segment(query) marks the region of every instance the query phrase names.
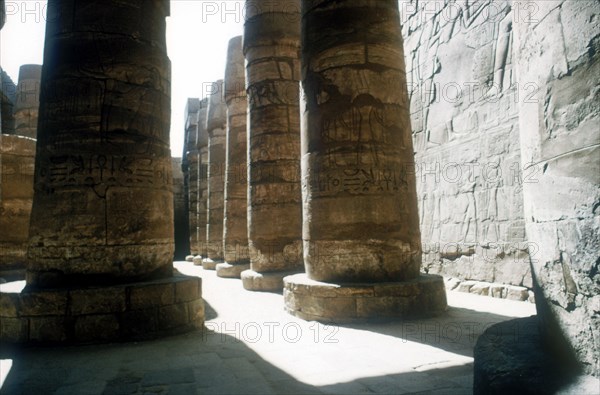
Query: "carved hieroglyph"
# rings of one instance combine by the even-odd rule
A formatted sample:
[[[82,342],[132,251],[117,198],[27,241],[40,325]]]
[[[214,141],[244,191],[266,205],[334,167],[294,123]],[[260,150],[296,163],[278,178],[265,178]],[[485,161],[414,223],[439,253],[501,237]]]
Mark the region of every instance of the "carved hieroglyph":
[[[231,39],[229,43],[224,85],[225,100],[227,105],[227,137],[226,160],[224,229],[223,235],[224,247],[224,259],[227,264],[242,264],[249,263],[248,246],[247,211],[247,141],[246,137],[247,115],[247,99],[245,85],[245,68],[242,47],[242,35]]]
[[[169,10],[167,1],[112,2],[100,6],[99,2],[64,1],[55,1],[48,9],[36,161],[34,191],[28,257],[27,281],[32,288],[119,282],[166,277],[172,274],[173,242],[173,206],[171,164],[169,144],[170,114],[170,62],[166,53],[165,20]]]
[[[308,277],[318,281],[364,282],[398,281],[414,279],[420,274],[421,248],[410,121],[409,117],[402,43],[397,1],[381,1],[352,5],[326,1],[310,9],[305,1],[303,11],[303,38],[302,59],[303,86],[307,106],[303,109],[302,140],[302,164],[304,260]]]
[[[439,273],[451,277],[532,287],[524,228],[522,184],[536,177],[532,171],[521,172],[518,114],[518,102],[530,100],[535,86],[529,81],[517,83],[513,69],[513,25],[525,21],[530,8],[538,2],[483,1],[463,2],[447,2],[440,0],[422,2],[400,1],[414,146],[416,152],[415,167],[424,255],[423,268],[430,273]]]
[[[20,67],[16,96],[16,100],[14,108],[15,130],[15,134],[36,139],[37,131],[40,85],[42,65],[28,64]]]
[[[207,258],[213,262],[223,261],[223,237],[224,191],[226,143],[226,107],[223,96],[223,80],[219,80],[213,84],[213,88],[208,100],[207,126],[208,138],[208,183],[207,216]]]
[[[248,129],[248,181],[249,185],[248,202],[248,226],[251,267],[252,271],[260,273],[283,272],[293,270],[301,270],[302,260],[301,233],[300,146],[299,89],[300,4],[298,0],[279,1],[264,5],[248,0],[248,13],[244,29],[244,52],[246,59],[246,78],[249,106]]]

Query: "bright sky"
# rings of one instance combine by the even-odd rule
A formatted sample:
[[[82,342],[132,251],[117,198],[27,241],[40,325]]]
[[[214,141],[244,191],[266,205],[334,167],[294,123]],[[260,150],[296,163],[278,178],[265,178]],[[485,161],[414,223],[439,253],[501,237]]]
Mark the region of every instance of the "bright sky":
[[[172,63],[172,97],[171,148],[173,156],[181,156],[183,145],[184,111],[187,97],[206,97],[207,84],[223,78],[225,66],[227,47],[229,39],[243,33],[244,12],[243,1],[171,0],[171,15],[167,20],[167,36],[168,54]],[[0,33],[0,65],[17,84],[20,64],[42,64],[46,10],[46,1],[14,1],[6,0],[7,16],[6,24]]]

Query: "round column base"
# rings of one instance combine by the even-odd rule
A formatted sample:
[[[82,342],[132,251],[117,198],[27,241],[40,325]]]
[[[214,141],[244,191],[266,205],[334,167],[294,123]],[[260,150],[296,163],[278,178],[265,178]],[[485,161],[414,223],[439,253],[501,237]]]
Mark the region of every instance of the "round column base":
[[[185,257],[185,261],[189,262],[193,262],[194,256],[195,255],[188,255]]]
[[[80,344],[151,339],[174,334],[182,333],[202,328],[204,323],[204,304],[201,294],[201,278],[178,275],[171,277],[153,281],[114,285],[102,287],[78,287],[47,289],[27,289],[24,281],[4,284],[0,288],[0,342],[23,344]]]
[[[209,258],[206,258],[202,260],[202,266],[204,270],[215,270],[218,263],[222,263],[219,261],[215,261]]]
[[[406,281],[378,283],[328,283],[311,280],[306,274],[297,274],[284,278],[284,300],[286,312],[305,320],[327,323],[345,323],[428,317],[439,315],[447,310],[447,303],[443,276],[421,274],[418,278]]]
[[[216,272],[217,276],[225,278],[235,278],[239,279],[241,277],[241,273],[246,270],[250,269],[250,263],[244,264],[230,264],[226,262],[222,263],[216,265]]]
[[[193,257],[193,264],[197,266],[202,266],[202,264],[203,258],[199,255]]]
[[[251,291],[281,292],[283,288],[283,279],[284,277],[298,273],[297,271],[273,272],[261,273],[251,270],[246,270],[241,273],[241,278],[244,289]]]

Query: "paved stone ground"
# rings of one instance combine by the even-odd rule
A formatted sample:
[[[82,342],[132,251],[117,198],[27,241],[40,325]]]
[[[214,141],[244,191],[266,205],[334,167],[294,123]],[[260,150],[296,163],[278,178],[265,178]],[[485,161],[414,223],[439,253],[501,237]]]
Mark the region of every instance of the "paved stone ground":
[[[207,315],[206,331],[146,342],[59,348],[29,348],[17,351],[0,350],[0,378],[3,382],[0,394],[314,394],[472,394],[472,351],[478,336],[489,325],[512,318],[536,314],[532,303],[511,301],[449,291],[448,297],[450,307],[446,315],[433,319],[371,324],[359,324],[337,327],[303,321],[284,313],[282,295],[274,293],[250,292],[243,289],[240,280],[215,277],[215,271],[205,271],[189,262],[178,262],[174,265],[184,274],[202,276]]]

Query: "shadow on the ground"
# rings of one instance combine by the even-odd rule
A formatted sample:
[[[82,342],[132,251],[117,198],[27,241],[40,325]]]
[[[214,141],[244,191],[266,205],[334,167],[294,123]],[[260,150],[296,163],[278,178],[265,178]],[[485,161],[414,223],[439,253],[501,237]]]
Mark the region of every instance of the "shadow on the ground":
[[[299,381],[290,374],[268,362],[238,339],[224,334],[209,334],[206,330],[152,341],[91,346],[17,349],[3,355],[4,367],[11,363],[5,382],[0,390],[2,394],[142,394],[147,393],[168,394],[330,394],[376,393],[393,394],[418,393],[422,391],[433,394],[463,394],[470,393],[472,367],[468,365],[458,366],[422,372],[412,370],[384,376],[357,378],[351,381],[315,386]],[[340,361],[333,358],[324,362],[325,371],[335,369]],[[327,382],[327,372],[318,381]]]
[[[449,307],[445,313],[435,317],[424,319],[416,319],[385,321],[374,321],[362,323],[342,324],[337,326],[377,333],[401,339],[408,342],[415,342],[427,345],[458,354],[471,357],[472,351],[479,336],[487,329],[495,324],[512,319],[513,317],[487,312],[458,307]]]

